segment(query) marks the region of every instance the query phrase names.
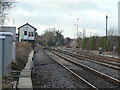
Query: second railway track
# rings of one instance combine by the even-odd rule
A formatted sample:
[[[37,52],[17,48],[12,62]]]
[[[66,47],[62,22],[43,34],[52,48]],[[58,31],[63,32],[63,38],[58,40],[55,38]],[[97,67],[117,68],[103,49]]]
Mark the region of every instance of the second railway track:
[[[90,60],[92,59],[88,60],[89,59],[85,58],[84,59],[80,57],[80,58],[75,54],[71,54],[67,53],[67,54],[63,52],[61,52],[54,50],[54,52],[55,52],[62,55],[63,56],[70,58],[70,59],[82,64],[83,64],[92,68],[96,70],[104,73],[116,79],[120,80],[119,71],[120,70],[112,68],[105,64],[104,66],[104,64],[100,62],[98,63],[97,61],[97,64],[95,60]]]
[[[81,59],[92,62],[97,64],[111,68],[115,69],[120,71],[120,63],[109,61],[108,61],[104,59],[104,60],[98,57],[99,58],[92,58],[93,56],[82,55],[78,53],[79,54],[74,53],[69,51],[57,50],[54,49],[54,50],[59,52],[62,53],[69,55],[76,58]]]
[[[55,54],[56,58],[56,59],[58,58],[62,58],[61,60],[55,60],[60,63],[66,67],[72,72],[78,76],[84,78],[84,80],[90,84],[89,87],[91,84],[91,87],[95,89],[104,88],[118,88],[118,85],[120,85],[120,81],[113,78],[97,71],[91,68],[76,62],[71,60],[70,59],[63,56],[57,54],[53,52],[49,52],[49,56],[52,58],[53,58]]]
[[[118,58],[108,57],[100,55],[96,55],[91,53],[88,51],[89,52],[85,51],[87,52],[80,50],[82,51],[78,52],[77,56],[81,57],[85,57],[86,58],[91,59],[105,63],[110,64],[116,66],[118,66],[119,68],[120,64],[120,59]],[[70,51],[71,50],[67,50],[64,52],[68,52],[69,51],[70,54]],[[72,54],[74,52],[72,51],[71,51]]]

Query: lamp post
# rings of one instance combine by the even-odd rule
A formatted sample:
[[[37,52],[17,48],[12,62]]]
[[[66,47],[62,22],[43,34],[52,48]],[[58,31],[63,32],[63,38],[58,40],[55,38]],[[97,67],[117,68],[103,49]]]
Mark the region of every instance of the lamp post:
[[[77,24],[73,24],[75,25],[74,36],[74,43],[75,43],[74,47],[76,47],[76,42],[75,37],[76,25]]]
[[[76,41],[78,38],[78,22],[79,18],[77,18],[77,37]],[[76,42],[76,48],[78,45],[77,40]]]
[[[75,26],[74,34],[74,38],[75,40],[75,36],[76,28],[76,24],[74,24]]]
[[[78,22],[79,18],[77,18],[77,39],[78,37]]]
[[[106,14],[106,52],[108,50],[107,45],[108,44],[107,39],[107,32],[108,20],[108,16]]]

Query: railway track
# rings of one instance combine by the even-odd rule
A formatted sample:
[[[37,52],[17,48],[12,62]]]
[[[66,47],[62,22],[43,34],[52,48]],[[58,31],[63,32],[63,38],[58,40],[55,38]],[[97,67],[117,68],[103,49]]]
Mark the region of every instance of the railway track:
[[[98,63],[96,63],[97,61],[93,61],[93,60],[91,61],[91,60],[87,60],[84,58],[85,59],[77,58],[74,54],[73,55],[65,54],[65,53],[62,53],[57,51],[53,51],[71,59],[71,60],[77,61],[78,63],[82,63],[82,64],[86,65],[92,68],[99,71],[102,72],[115,78],[120,80],[120,77],[119,77],[119,70],[113,68],[111,68],[105,65],[101,65],[103,63],[99,62],[99,64]],[[95,63],[94,63],[95,62]]]
[[[72,55],[64,53],[63,51],[62,53],[57,51],[56,50],[56,54],[57,52],[66,57],[70,58],[70,59],[75,61],[79,63],[81,63],[90,67],[98,71],[105,73],[105,74],[110,76],[116,79],[120,80],[119,71],[120,73],[119,69],[117,69],[108,65],[109,64],[103,64],[105,63],[98,62],[94,60],[84,58],[84,59],[80,57],[80,58],[77,56],[73,54]]]
[[[59,52],[62,53],[69,55],[78,59],[80,59],[92,62],[100,65],[108,67],[113,69],[118,70],[120,71],[120,63],[115,62],[117,63],[115,63],[111,61],[111,62],[108,61],[104,59],[105,60],[101,59],[97,58],[99,59],[96,58],[91,58],[91,56],[83,55],[76,53],[68,51],[59,50],[55,50],[54,48],[54,50]]]
[[[79,54],[83,57],[87,57],[86,58],[98,60],[102,62],[108,63],[113,65],[120,66],[120,58],[108,57],[100,55],[95,55],[94,53],[94,56],[91,52],[87,51],[79,51],[78,54]],[[71,50],[66,50],[69,51]],[[71,52],[73,52],[72,50]],[[74,52],[75,52],[75,51],[74,50]]]
[[[100,57],[98,58],[101,59],[106,59],[104,60],[115,62],[120,63],[120,58],[110,57],[105,56],[101,55],[94,55],[93,57],[93,53],[89,52],[90,53],[83,53],[83,55],[86,54],[89,56],[96,58]],[[81,55],[83,51],[80,51],[82,52],[79,52]]]
[[[79,63],[75,61],[71,60],[70,59],[55,53],[53,51],[48,55],[53,59],[54,55],[58,56],[57,57],[56,59],[60,57],[60,58],[64,59],[62,61],[60,60],[55,60],[54,58],[54,60],[64,67],[65,68],[74,75],[78,78],[83,81],[87,84],[92,88],[98,90],[100,88],[114,88],[118,87],[119,84],[120,86],[120,81],[113,78],[100,72],[93,69],[89,67]],[[71,63],[71,65],[69,64],[67,63]],[[76,66],[77,68],[77,69],[75,68]]]
[[[106,63],[117,66],[120,66],[120,59],[115,58],[111,57],[107,57],[98,55],[95,55],[88,53],[85,54],[79,53],[81,56],[85,56],[86,54],[86,58],[92,59]]]

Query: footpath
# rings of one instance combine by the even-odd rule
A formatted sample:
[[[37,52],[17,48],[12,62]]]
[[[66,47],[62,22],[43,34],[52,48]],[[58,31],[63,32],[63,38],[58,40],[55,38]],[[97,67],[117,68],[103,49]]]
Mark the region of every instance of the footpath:
[[[27,89],[30,88],[28,89],[33,90],[33,87],[31,77],[31,67],[33,67],[33,61],[32,60],[34,52],[33,50],[29,55],[29,57],[26,65],[24,69],[21,71],[18,85],[19,90]]]

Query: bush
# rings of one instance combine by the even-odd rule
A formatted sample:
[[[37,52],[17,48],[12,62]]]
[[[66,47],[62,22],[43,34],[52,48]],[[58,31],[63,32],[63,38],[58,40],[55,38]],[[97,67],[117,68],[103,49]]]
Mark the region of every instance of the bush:
[[[25,67],[29,54],[30,53],[32,49],[32,45],[28,42],[17,42],[16,45],[16,59],[13,63],[12,61],[12,69],[15,70],[21,70]]]

